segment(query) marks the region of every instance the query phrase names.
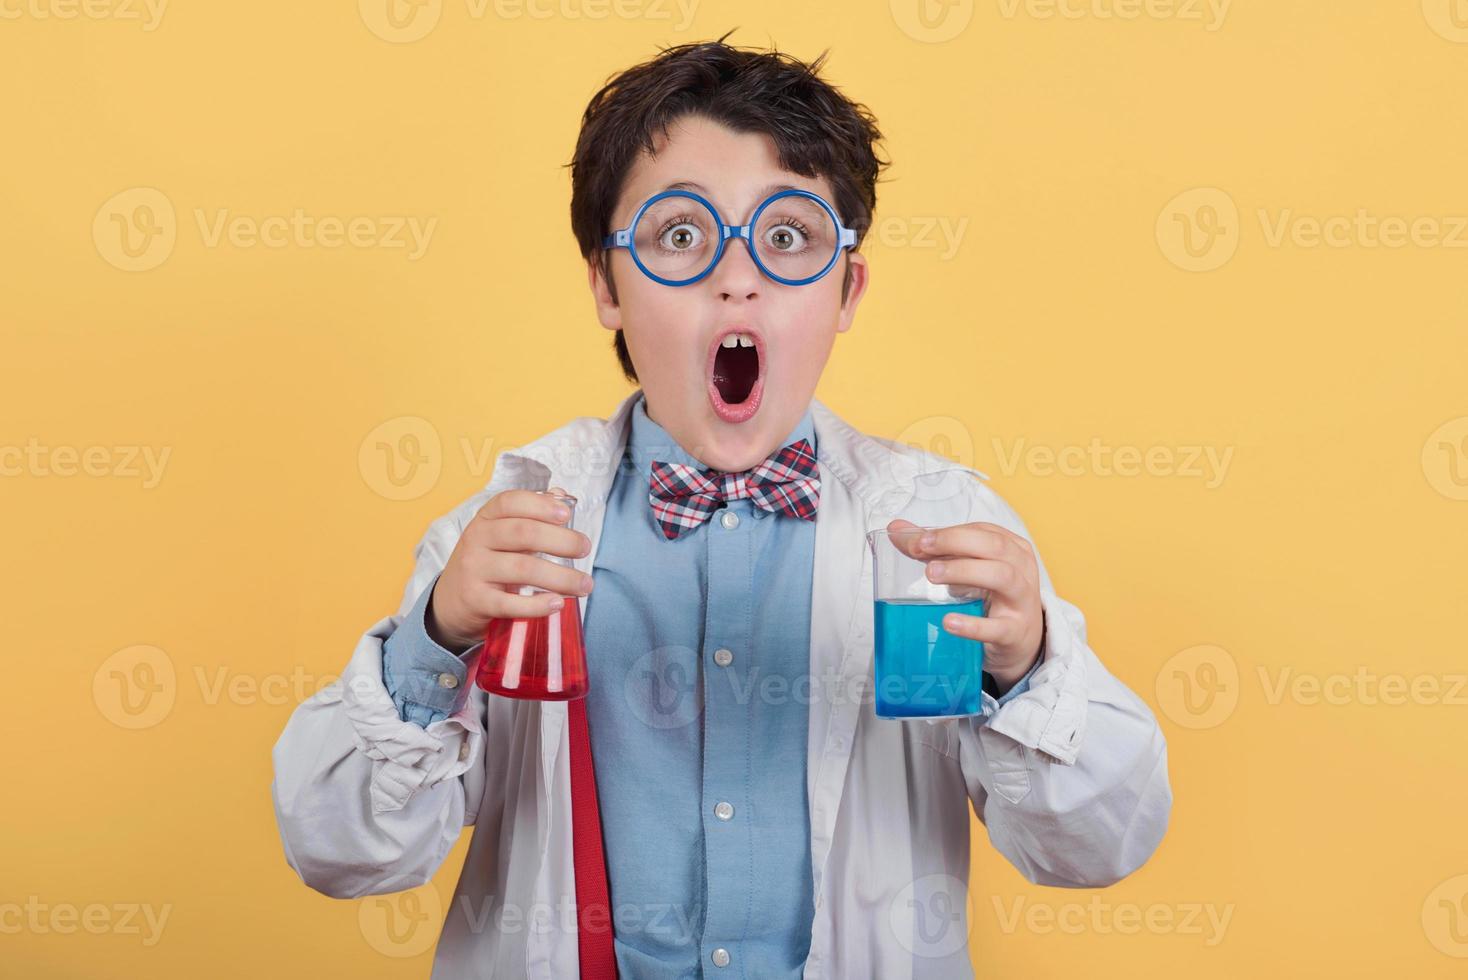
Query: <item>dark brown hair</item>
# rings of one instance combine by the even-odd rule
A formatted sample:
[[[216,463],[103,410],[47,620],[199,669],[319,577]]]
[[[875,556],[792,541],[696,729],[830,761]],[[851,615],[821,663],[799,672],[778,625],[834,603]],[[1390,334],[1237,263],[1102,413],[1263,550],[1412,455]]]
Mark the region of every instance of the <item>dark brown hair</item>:
[[[616,74],[592,97],[585,111],[572,162],[571,221],[583,258],[599,257],[615,302],[609,264],[601,247],[626,176],[641,151],[654,152],[655,136],[686,115],[702,115],[741,133],[762,133],[773,139],[782,168],[807,177],[825,177],[834,189],[834,205],[844,224],[856,230],[858,246],[871,223],[879,175],[888,162],[877,155],[874,144],[882,138],[873,115],[864,105],[853,102],[819,77],[827,51],[808,64],[775,50],[742,49],[724,43],[727,34],[717,40],[669,47],[650,60]],[[614,345],[624,375],[635,384],[638,378],[621,330],[617,330]],[[847,262],[842,298],[850,284],[850,267]]]

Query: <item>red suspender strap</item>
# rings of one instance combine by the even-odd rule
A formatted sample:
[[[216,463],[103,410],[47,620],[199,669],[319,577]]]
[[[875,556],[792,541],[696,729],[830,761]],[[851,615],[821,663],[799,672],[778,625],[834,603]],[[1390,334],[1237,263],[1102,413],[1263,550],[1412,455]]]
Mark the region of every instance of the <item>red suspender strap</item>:
[[[613,944],[613,932],[601,827],[585,702],[584,696],[568,702],[570,780],[580,973],[581,980],[615,980],[618,976]]]

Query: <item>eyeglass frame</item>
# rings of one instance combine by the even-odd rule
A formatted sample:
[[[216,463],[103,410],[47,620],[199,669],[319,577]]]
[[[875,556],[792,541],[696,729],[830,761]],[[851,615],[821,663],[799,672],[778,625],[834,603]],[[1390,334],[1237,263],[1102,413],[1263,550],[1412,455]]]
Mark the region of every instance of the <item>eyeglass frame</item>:
[[[838,261],[844,249],[856,246],[856,231],[843,225],[834,208],[820,195],[802,189],[790,188],[773,194],[760,203],[747,223],[743,225],[728,225],[713,204],[700,194],[686,189],[669,189],[654,195],[641,205],[627,226],[604,236],[602,248],[625,247],[640,271],[649,278],[663,285],[675,287],[693,285],[710,275],[718,265],[730,238],[742,238],[755,265],[767,278],[784,285],[798,286],[813,283],[828,274]],[[674,196],[692,198],[707,209],[719,227],[719,241],[714,255],[702,272],[690,279],[674,280],[657,275],[643,263],[632,241],[632,234],[647,209],[659,201]],[[792,196],[802,197],[816,202],[830,217],[837,231],[837,244],[827,264],[814,275],[799,279],[791,279],[777,275],[762,263],[751,233],[766,209],[777,201]]]

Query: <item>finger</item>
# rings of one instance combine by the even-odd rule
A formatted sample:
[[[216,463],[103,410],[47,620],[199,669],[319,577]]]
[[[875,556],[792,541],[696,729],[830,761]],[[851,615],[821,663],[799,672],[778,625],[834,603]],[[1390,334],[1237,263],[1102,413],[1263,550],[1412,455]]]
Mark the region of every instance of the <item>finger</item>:
[[[987,643],[1004,644],[1018,640],[1018,627],[1014,619],[972,616],[958,613],[948,613],[943,617],[942,626],[948,632],[958,636]]]
[[[991,559],[1018,559],[1022,553],[1014,537],[995,525],[979,522],[936,529],[931,532],[932,544],[923,544],[921,540],[929,535],[921,535],[918,544],[922,554],[929,557],[949,556]]]
[[[491,498],[478,512],[477,517],[488,519],[511,517],[530,518],[553,524],[564,524],[569,517],[569,511],[563,503],[548,495],[537,491],[516,489],[504,491]]]
[[[890,521],[886,528],[893,546],[900,552],[908,557],[918,560],[924,560],[927,556],[923,554],[918,542],[926,528],[904,519],[899,518]]]
[[[516,591],[520,586],[529,586],[564,595],[585,595],[590,593],[593,583],[591,576],[574,569],[531,554],[508,552],[492,552],[480,573],[481,581],[492,582]]]
[[[540,552],[566,558],[580,558],[589,553],[590,541],[586,535],[578,531],[531,518],[504,517],[491,521],[482,527],[478,543],[494,551],[507,552]]]
[[[506,619],[540,617],[565,608],[565,596],[551,592],[540,592],[528,595],[522,595],[487,586],[482,599],[482,608],[477,610],[483,617]]]
[[[1014,565],[1008,562],[989,559],[947,558],[927,562],[926,576],[931,582],[972,587],[1008,597],[1016,597],[1026,584],[1024,579]]]

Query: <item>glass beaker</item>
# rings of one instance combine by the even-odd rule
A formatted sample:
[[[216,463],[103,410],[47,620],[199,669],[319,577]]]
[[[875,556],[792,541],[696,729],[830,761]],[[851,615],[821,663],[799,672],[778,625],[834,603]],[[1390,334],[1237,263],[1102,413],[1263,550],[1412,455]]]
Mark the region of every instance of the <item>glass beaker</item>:
[[[485,691],[511,698],[537,700],[574,700],[587,695],[588,682],[580,610],[577,595],[564,596],[562,606],[546,615],[526,618],[492,619],[488,625],[476,675],[476,683]],[[577,498],[565,493],[540,491],[566,505],[572,514],[564,525],[574,530]],[[570,568],[573,564],[571,559],[537,552],[537,556]],[[545,594],[545,589],[527,585],[520,588],[519,595]]]
[[[918,559],[911,556],[922,534],[934,528],[917,527],[893,531],[869,531],[866,537],[873,554],[875,714],[884,718],[928,718],[972,715],[982,713],[983,642],[952,634],[941,625],[947,613],[984,616],[984,600],[966,587],[931,582],[926,576],[926,561],[939,558]]]

